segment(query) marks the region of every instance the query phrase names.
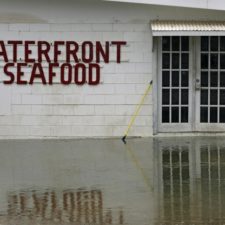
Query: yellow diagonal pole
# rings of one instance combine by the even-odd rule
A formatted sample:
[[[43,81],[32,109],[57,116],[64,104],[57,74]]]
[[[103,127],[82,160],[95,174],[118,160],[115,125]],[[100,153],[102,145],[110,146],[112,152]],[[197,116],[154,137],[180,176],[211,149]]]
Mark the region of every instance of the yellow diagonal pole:
[[[123,138],[122,136],[122,141],[123,141],[125,145],[126,143],[126,137],[127,137],[130,130],[136,118],[137,117],[144,102],[146,97],[151,89],[153,81],[150,81],[150,82],[143,95],[140,102],[137,106],[135,111],[131,118],[131,119],[125,132]]]

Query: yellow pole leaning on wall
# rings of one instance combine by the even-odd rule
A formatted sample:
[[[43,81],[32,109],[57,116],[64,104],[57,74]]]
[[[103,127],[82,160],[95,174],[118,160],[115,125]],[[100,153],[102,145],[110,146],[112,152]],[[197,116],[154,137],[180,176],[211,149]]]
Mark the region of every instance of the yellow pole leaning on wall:
[[[136,109],[133,115],[132,116],[127,128],[123,137],[122,138],[123,143],[126,144],[126,137],[127,137],[130,130],[134,122],[140,111],[141,107],[142,106],[144,102],[146,97],[151,89],[153,82],[154,81],[150,81],[150,82],[143,95],[139,104],[138,104]]]

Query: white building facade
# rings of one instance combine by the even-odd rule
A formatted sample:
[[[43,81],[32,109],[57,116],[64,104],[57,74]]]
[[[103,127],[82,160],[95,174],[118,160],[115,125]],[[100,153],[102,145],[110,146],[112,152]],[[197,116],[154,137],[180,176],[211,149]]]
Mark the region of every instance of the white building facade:
[[[131,117],[134,112],[150,81],[153,80],[153,88],[148,95],[132,128],[129,135],[147,137],[159,134],[187,132],[225,132],[225,33],[225,18],[224,11],[204,4],[196,5],[183,5],[191,8],[177,7],[174,0],[172,6],[150,4],[134,4],[117,2],[87,1],[67,1],[61,2],[51,2],[47,5],[43,0],[37,3],[25,2],[3,2],[0,11],[0,39],[1,43],[0,64],[0,138],[70,138],[93,137],[112,137],[123,136]],[[89,82],[89,71],[87,66],[85,74],[85,82],[79,83],[83,78],[81,74],[76,82],[65,85],[60,80],[61,73],[60,68],[56,67],[52,84],[46,83],[37,75],[33,82],[29,83],[34,62],[24,59],[25,43],[31,41],[29,58],[39,62],[38,55],[38,42],[44,42],[49,44],[50,62],[45,55],[45,59],[41,63],[45,76],[49,78],[49,63],[56,63],[62,64],[67,62],[65,42],[74,42],[78,43],[77,59],[83,63],[82,52],[82,43],[88,42],[93,44],[93,59],[90,63],[97,63],[100,69],[99,81],[94,85]],[[55,62],[52,53],[52,47],[58,41],[64,43],[57,49],[61,52]],[[17,60],[12,59],[15,53],[9,41],[20,41],[16,50]],[[96,47],[99,43],[102,48],[99,58],[96,62]],[[104,59],[107,43],[109,51],[109,61]],[[18,81],[18,76],[28,82],[23,84]],[[5,84],[10,78],[14,77],[13,82]],[[4,53],[4,46],[7,53],[8,60],[6,60]],[[18,64],[26,63],[18,70]],[[86,49],[85,54],[90,56],[90,51]],[[120,48],[114,43],[123,43]],[[118,60],[118,51],[120,51],[120,60]],[[10,62],[14,64],[6,69]],[[73,62],[73,67],[79,62]]]

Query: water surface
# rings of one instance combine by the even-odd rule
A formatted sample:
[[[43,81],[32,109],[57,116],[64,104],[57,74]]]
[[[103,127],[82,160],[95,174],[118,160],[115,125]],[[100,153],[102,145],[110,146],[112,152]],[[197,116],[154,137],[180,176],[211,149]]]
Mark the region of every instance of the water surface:
[[[106,225],[110,224],[143,225],[208,224],[225,224],[225,216],[224,212],[225,206],[225,139],[212,137],[195,137],[189,138],[184,137],[180,138],[129,139],[126,146],[119,140],[60,140],[0,141],[0,225],[34,225],[38,224],[55,225],[59,224],[78,225]]]

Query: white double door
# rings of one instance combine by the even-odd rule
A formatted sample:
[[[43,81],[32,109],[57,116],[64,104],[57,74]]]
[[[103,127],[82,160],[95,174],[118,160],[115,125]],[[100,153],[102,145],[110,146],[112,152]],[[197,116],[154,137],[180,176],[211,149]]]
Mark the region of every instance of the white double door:
[[[158,85],[158,132],[221,132],[225,131],[225,37],[212,36],[190,37],[167,36],[161,37],[158,43],[158,73],[157,71]]]

